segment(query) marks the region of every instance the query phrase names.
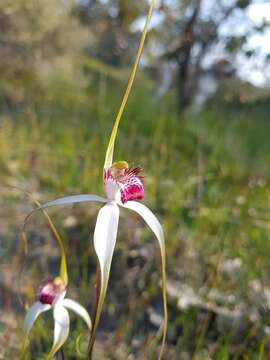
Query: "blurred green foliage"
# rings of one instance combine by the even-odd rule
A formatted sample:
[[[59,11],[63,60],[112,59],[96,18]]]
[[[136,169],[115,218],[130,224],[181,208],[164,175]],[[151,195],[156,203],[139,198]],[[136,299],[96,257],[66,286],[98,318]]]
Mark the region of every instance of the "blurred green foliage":
[[[167,237],[168,266],[168,278],[189,285],[207,301],[212,290],[217,289],[222,292],[224,305],[233,308],[243,303],[255,306],[249,287],[255,279],[265,286],[269,284],[269,193],[269,153],[267,109],[261,102],[243,105],[221,99],[220,95],[208,103],[200,113],[185,113],[181,118],[173,109],[174,99],[171,93],[164,99],[157,101],[153,98],[154,87],[141,81],[137,83],[125,113],[117,142],[116,159],[124,159],[135,165],[143,165],[146,185],[146,202],[157,212],[164,225]],[[18,112],[1,113],[0,154],[1,180],[8,184],[18,184],[40,195],[43,201],[67,194],[73,194],[86,192],[102,194],[102,164],[114,113],[123,88],[123,84],[105,77],[91,74],[88,88],[79,96],[57,82],[51,84],[50,99],[30,105]],[[146,251],[156,248],[144,226],[139,226],[137,217],[124,213],[125,223],[120,228],[120,233],[107,302],[108,312],[103,316],[106,320],[102,327],[117,334],[123,339],[127,336],[127,344],[132,344],[135,338],[143,345],[143,339],[138,338],[140,326],[147,325],[139,312],[143,304],[149,306],[157,301],[160,295],[156,283],[159,276],[157,269],[158,259],[145,263],[145,259],[137,260],[143,263],[139,269],[130,254],[141,246],[146,246]],[[89,297],[89,283],[94,284],[94,257],[84,250],[89,247],[88,234],[93,231],[96,209],[93,205],[52,211],[52,215],[63,234],[68,248],[71,283],[76,285],[83,303],[93,304],[93,296]],[[194,344],[193,335],[201,331],[202,316],[197,308],[179,312],[172,299],[169,305],[171,317],[168,350],[171,359],[177,359],[178,348],[191,354],[201,354],[205,352],[220,359],[227,354],[231,354],[230,345],[234,340],[228,335],[216,333],[217,340],[211,339],[211,326],[207,323],[201,337]],[[255,321],[260,331],[250,334],[246,328],[246,340],[241,340],[237,351],[248,356],[258,353],[262,329],[269,322],[265,316]],[[242,265],[232,277],[219,272],[219,265],[229,259],[239,259]],[[52,274],[58,262],[34,265],[38,253],[30,260],[31,268],[27,269],[36,279],[36,268]],[[44,227],[38,219],[30,232],[31,244],[35,250],[37,237],[44,244]],[[125,283],[134,269],[138,272],[134,281],[124,292],[121,283]],[[74,226],[65,227],[65,218],[72,216],[76,219]],[[114,336],[104,353],[111,354]],[[74,351],[72,342],[67,345],[67,350]],[[234,299],[231,304],[228,300],[233,293]],[[116,316],[117,322],[108,326]],[[131,325],[127,330],[125,320]],[[136,234],[139,229],[139,241]],[[148,331],[145,327],[145,337]]]
[[[45,2],[41,0],[35,1],[28,1],[18,0],[14,1],[6,0],[2,0],[0,6],[0,49],[1,53],[0,64],[0,75],[1,85],[0,89],[1,103],[7,106],[13,104],[24,104],[37,97],[42,98],[45,94],[50,92],[48,85],[52,78],[64,78],[70,82],[76,84],[74,75],[78,61],[75,55],[79,53],[90,39],[89,34],[79,23],[78,19],[70,15],[74,5],[73,1],[57,1],[49,0]]]

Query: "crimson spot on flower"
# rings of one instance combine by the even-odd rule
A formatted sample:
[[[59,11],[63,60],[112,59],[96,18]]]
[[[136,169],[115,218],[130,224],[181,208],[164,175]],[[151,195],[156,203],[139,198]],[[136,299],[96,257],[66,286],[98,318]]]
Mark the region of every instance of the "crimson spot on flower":
[[[109,200],[116,201],[121,201],[122,205],[131,200],[142,200],[144,197],[144,192],[143,177],[138,174],[143,170],[139,167],[133,167],[129,168],[128,163],[124,161],[120,161],[113,164],[109,169],[105,170],[104,175],[104,186],[106,194]]]
[[[38,295],[39,300],[42,304],[46,304],[53,305],[60,297],[65,296],[66,291],[66,287],[63,283],[62,279],[58,277],[57,278],[48,280],[44,282],[39,291],[39,297]]]

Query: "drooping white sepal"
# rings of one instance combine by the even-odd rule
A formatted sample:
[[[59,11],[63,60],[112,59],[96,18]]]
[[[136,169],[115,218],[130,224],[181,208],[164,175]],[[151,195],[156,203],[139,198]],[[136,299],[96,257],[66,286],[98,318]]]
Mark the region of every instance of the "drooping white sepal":
[[[31,306],[27,313],[25,318],[23,328],[26,336],[27,335],[28,335],[33,325],[37,318],[41,313],[49,310],[50,308],[51,310],[51,305],[47,304],[42,304],[41,302],[37,301]]]
[[[118,227],[119,215],[119,210],[118,206],[114,203],[109,203],[99,210],[94,233],[94,247],[99,260],[102,275],[105,275],[105,273],[109,273],[110,268],[116,241]]]
[[[119,210],[118,206],[114,203],[108,203],[99,211],[96,223],[94,234],[94,247],[99,261],[100,269],[100,276],[98,285],[99,289],[96,310],[94,319],[95,319],[91,335],[90,343],[92,348],[95,335],[105,297],[108,284],[111,263],[116,241],[118,227],[119,215]]]
[[[164,233],[161,224],[151,210],[141,203],[134,201],[129,201],[126,203],[120,205],[138,213],[144,220],[153,232],[158,239],[161,257],[162,284],[163,309],[164,313],[164,319],[162,333],[162,342],[158,358],[158,360],[161,360],[163,355],[165,345],[166,337],[168,322],[167,301],[166,286],[166,255]]]
[[[73,300],[67,298],[63,300],[62,301],[62,305],[66,308],[71,310],[77,314],[84,320],[90,330],[92,326],[92,325],[90,317],[86,309],[81,305],[77,302]]]
[[[159,221],[150,209],[141,203],[134,201],[128,201],[128,202],[124,204],[119,204],[122,206],[138,213],[144,220],[153,232],[157,238],[162,252],[165,251],[165,246],[164,233],[161,225]]]
[[[70,321],[69,320],[69,315],[67,311],[63,306],[62,301],[58,301],[54,306],[53,308],[54,324],[54,340],[52,348],[48,356],[49,359],[52,359],[56,352],[60,349],[67,339],[68,338]]]

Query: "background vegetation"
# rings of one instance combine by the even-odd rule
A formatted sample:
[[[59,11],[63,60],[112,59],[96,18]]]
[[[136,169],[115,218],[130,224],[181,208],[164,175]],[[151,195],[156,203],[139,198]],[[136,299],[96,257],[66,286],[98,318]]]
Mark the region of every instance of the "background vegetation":
[[[201,15],[202,2],[172,2],[161,2],[158,14],[165,14],[165,21],[151,30],[141,70],[124,115],[117,140],[116,157],[144,168],[146,192],[145,203],[151,207],[160,219],[166,231],[169,310],[170,323],[165,359],[267,359],[270,348],[269,308],[270,304],[269,262],[270,246],[269,238],[270,158],[269,90],[255,87],[239,79],[233,70],[225,77],[218,78],[217,89],[202,106],[193,106],[201,73],[205,72],[202,60],[217,43],[226,44],[226,61],[246,52],[245,39],[234,36],[219,37],[219,25],[236,11],[245,11],[251,2],[238,1],[229,6],[220,2],[220,17],[215,24]],[[66,1],[3,1],[0,5],[0,182],[0,359],[16,358],[20,348],[21,326],[26,304],[32,303],[41,280],[55,275],[59,264],[59,254],[53,238],[41,214],[35,216],[28,228],[29,252],[22,271],[20,228],[24,218],[34,206],[23,193],[8,186],[16,186],[32,192],[41,203],[63,195],[89,192],[102,194],[102,167],[109,134],[127,79],[138,40],[139,31],[131,31],[146,9],[144,2],[116,1],[73,4]],[[98,334],[95,355],[96,359],[150,359],[154,353],[154,336],[162,320],[159,257],[155,239],[135,215],[123,211],[104,314]],[[92,239],[98,205],[81,205],[49,211],[64,240],[67,249],[71,288],[69,292],[91,311],[95,298],[95,260]],[[51,320],[44,316],[34,327],[30,352],[33,359],[43,359],[51,343]],[[86,330],[81,322],[72,318],[71,336],[64,348],[67,359],[82,359],[87,342]],[[165,62],[176,68],[175,79],[163,94],[159,92],[163,77],[158,77]],[[191,51],[199,45],[204,53],[200,55]],[[172,17],[173,6],[180,10]],[[204,38],[198,36],[204,28],[206,34]],[[238,46],[230,46],[233,37]],[[214,65],[208,72],[214,74]]]

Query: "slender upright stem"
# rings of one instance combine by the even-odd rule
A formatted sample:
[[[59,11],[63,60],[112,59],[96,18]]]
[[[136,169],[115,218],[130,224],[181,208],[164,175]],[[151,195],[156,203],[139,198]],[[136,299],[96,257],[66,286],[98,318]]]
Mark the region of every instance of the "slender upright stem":
[[[65,360],[64,350],[62,348],[59,352],[61,360]]]
[[[167,331],[168,323],[168,319],[167,300],[167,292],[166,287],[167,289],[166,282],[166,261],[165,246],[162,254],[161,252],[162,273],[162,290],[163,306],[164,318],[163,322],[162,337],[162,341],[160,350],[158,358],[158,360],[161,360],[163,357],[165,347]]]

